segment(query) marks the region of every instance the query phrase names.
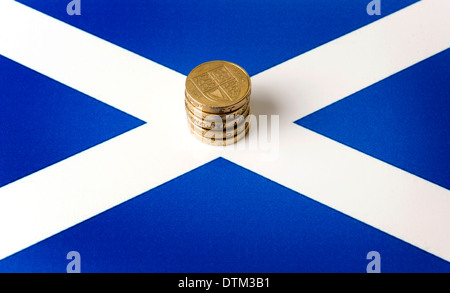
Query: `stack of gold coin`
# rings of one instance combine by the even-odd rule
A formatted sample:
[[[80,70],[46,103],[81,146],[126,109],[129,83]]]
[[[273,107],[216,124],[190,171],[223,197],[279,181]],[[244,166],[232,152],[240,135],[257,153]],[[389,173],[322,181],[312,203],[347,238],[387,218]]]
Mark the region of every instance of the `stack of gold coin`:
[[[202,64],[194,68],[186,78],[185,103],[187,118],[189,129],[193,136],[205,143],[213,145],[228,145],[236,142],[243,138],[248,133],[250,125],[250,105],[251,83],[250,78],[244,69],[234,63],[223,61],[211,61]]]

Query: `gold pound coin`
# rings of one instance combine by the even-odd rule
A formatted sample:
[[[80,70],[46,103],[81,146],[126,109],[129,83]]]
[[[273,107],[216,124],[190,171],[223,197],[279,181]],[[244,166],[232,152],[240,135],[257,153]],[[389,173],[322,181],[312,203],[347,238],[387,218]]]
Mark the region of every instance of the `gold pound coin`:
[[[237,124],[239,124],[247,117],[248,117],[251,112],[250,107],[246,107],[246,111],[242,115],[236,116],[232,119],[221,119],[220,115],[215,115],[211,114],[206,117],[202,119],[195,115],[186,107],[186,114],[189,120],[194,124],[202,128],[209,129],[224,129],[232,127]]]
[[[219,139],[226,139],[231,138],[237,135],[245,130],[248,126],[250,121],[249,115],[245,120],[241,121],[239,124],[231,125],[230,127],[226,128],[215,127],[211,129],[206,129],[199,126],[195,124],[188,118],[188,124],[192,131],[206,138],[218,140]]]
[[[194,68],[187,77],[186,82],[186,97],[193,106],[201,111],[220,114],[232,112],[240,108],[244,105],[249,102],[251,90],[251,84],[250,77],[244,69],[233,63],[225,61],[211,61],[202,64]]]
[[[250,123],[246,123],[247,125],[244,131],[243,131],[239,133],[233,137],[223,139],[219,139],[209,138],[203,136],[194,131],[189,127],[189,129],[191,133],[194,137],[202,142],[210,145],[219,146],[224,146],[228,145],[233,144],[244,138],[249,131],[250,127]]]
[[[249,103],[244,104],[242,107],[234,111],[227,113],[211,113],[202,111],[202,110],[197,108],[191,104],[187,98],[185,100],[185,106],[191,113],[197,117],[203,119],[201,120],[214,121],[216,120],[216,116],[220,116],[221,119],[225,121],[226,120],[230,121],[240,115],[244,115],[244,117],[248,109]],[[211,117],[215,119],[210,120]]]

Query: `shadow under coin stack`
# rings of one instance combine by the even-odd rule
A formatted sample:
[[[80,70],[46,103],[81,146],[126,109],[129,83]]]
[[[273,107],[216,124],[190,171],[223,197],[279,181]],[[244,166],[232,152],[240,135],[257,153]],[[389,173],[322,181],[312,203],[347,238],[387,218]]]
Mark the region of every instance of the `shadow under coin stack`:
[[[186,78],[185,102],[188,126],[193,136],[205,143],[212,145],[227,145],[235,143],[244,137],[248,133],[250,125],[250,105],[251,83],[250,78],[244,69],[234,63],[223,61],[211,61],[202,64],[193,69]]]

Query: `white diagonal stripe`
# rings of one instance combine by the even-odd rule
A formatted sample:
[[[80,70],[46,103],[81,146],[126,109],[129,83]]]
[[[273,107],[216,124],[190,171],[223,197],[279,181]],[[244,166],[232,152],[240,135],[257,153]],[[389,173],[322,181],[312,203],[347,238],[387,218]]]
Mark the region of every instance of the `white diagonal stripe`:
[[[450,191],[382,162],[294,124],[292,122],[335,102],[374,83],[446,49],[450,47],[450,19],[445,12],[450,10],[450,1],[432,0],[419,2],[405,9],[277,66],[252,78],[254,100],[252,106],[253,114],[281,114],[280,138],[281,144],[277,160],[261,162],[261,154],[253,152],[233,152],[225,157],[272,180],[288,187],[447,260],[450,260]],[[259,97],[261,105],[256,102]]]
[[[333,103],[429,57],[448,48],[450,44],[450,19],[447,12],[450,8],[450,1],[442,0],[424,0],[404,9],[299,56],[272,68],[253,78],[253,97],[261,96],[265,101],[261,104],[272,106],[274,111],[268,107],[261,109],[263,113],[276,114],[282,114],[282,118],[286,119],[292,122]],[[257,106],[256,102],[251,106],[254,113]],[[276,105],[266,101],[267,100],[277,100]]]
[[[184,78],[181,74],[80,30],[19,3],[18,2],[0,2],[0,53],[5,56],[36,71],[121,110],[147,121],[156,120],[162,117],[161,107],[168,107],[179,95],[169,81],[173,80],[180,81]]]
[[[277,159],[264,161],[260,159],[261,154],[250,151],[233,152],[224,157],[261,175],[357,219],[445,259],[450,260],[450,192],[446,189],[394,167],[295,124],[290,123],[281,126],[280,141],[282,141]]]

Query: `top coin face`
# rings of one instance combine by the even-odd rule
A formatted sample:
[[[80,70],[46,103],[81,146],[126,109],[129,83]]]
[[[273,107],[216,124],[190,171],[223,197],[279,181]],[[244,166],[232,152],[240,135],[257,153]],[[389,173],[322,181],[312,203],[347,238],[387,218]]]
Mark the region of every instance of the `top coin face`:
[[[208,112],[225,112],[234,110],[240,107],[248,100],[251,89],[251,84],[250,77],[243,68],[233,63],[225,61],[211,61],[202,64],[194,68],[187,77],[186,82],[186,95],[194,106],[198,107],[202,110]]]

